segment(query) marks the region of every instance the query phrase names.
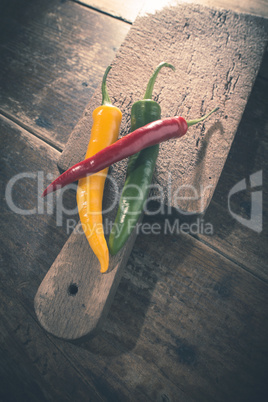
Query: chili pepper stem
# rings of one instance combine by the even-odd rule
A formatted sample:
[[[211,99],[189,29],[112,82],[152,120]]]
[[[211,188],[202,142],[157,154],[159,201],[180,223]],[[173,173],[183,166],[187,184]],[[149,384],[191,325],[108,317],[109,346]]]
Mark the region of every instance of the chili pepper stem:
[[[214,109],[204,116],[198,119],[187,121],[186,120],[188,127],[189,127],[198,123],[208,118],[208,117],[219,109],[219,107],[218,107],[214,108]]]
[[[151,99],[154,86],[157,76],[159,72],[163,67],[167,67],[173,69],[171,70],[175,71],[175,67],[169,63],[163,62],[158,65],[158,66],[155,70],[148,83],[144,97],[144,99]]]
[[[108,93],[107,88],[106,82],[108,74],[111,69],[111,66],[108,66],[104,74],[102,81],[102,89],[101,87],[102,93],[102,105],[111,105],[111,101]]]

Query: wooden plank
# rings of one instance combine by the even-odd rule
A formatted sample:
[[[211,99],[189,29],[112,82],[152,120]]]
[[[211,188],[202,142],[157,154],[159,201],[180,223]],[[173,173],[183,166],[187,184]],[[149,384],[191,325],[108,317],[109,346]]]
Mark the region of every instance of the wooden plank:
[[[68,237],[66,226],[67,220],[79,216],[74,212],[71,217],[64,213],[56,220],[57,213],[56,204],[44,205],[40,197],[43,185],[49,171],[55,174],[57,170],[56,161],[60,153],[45,144],[16,125],[1,117],[1,151],[2,159],[1,178],[3,197],[3,208],[1,212],[0,220],[2,229],[0,234],[1,242],[1,251],[5,257],[6,263],[1,266],[1,272],[5,271],[9,278],[16,284],[17,270],[26,268],[20,266],[22,254],[27,256],[27,271],[28,275],[32,274],[31,280],[27,281],[21,286],[26,286],[28,291],[34,286],[33,279],[37,288],[41,276],[45,274],[47,265],[52,264]],[[64,198],[65,211],[73,209],[76,205],[74,193]],[[27,232],[31,234],[26,241],[23,235]]]
[[[29,1],[22,5],[16,5],[12,2],[1,4],[0,21],[1,32],[0,41],[0,111],[13,120],[53,145],[58,149],[62,149],[82,112],[100,81],[107,65],[112,61],[117,50],[129,29],[129,25],[72,2],[52,1]]]
[[[214,195],[213,200],[207,211],[204,219],[208,222],[215,222],[213,236],[200,235],[200,238],[237,262],[256,275],[267,281],[268,277],[266,247],[268,240],[268,230],[265,215],[268,207],[267,202],[268,197],[265,181],[265,175],[267,171],[267,152],[268,142],[267,119],[268,101],[267,97],[268,85],[268,80],[260,74],[255,84],[228,158]],[[262,192],[258,210],[261,218],[258,227],[249,227],[251,218],[253,223],[258,217],[251,216],[253,199],[250,198],[255,191]],[[231,211],[247,221],[240,223],[236,217],[232,216],[228,208],[228,197],[232,187],[245,178],[247,183],[247,189],[239,192],[230,198],[230,205]],[[252,189],[249,183],[250,175],[257,173],[262,174],[262,181],[260,186]],[[268,53],[263,63],[268,63]]]
[[[12,204],[7,193],[1,204],[1,212],[0,253],[1,257],[0,278],[0,376],[1,380],[0,395],[1,401],[37,401],[60,400],[70,401],[76,399],[85,400],[89,394],[94,401],[103,400],[89,377],[82,377],[73,365],[68,356],[64,356],[38,324],[34,313],[33,298],[40,281],[48,267],[52,263],[67,237],[65,227],[57,227],[55,217],[55,211],[48,215],[47,211],[25,215],[22,210],[29,210],[38,207],[38,194],[40,195],[36,180],[33,176],[49,170],[54,166],[54,173],[57,169],[56,162],[59,153],[1,116],[0,123],[1,163],[1,179],[3,196],[10,180],[14,181],[12,189]],[[74,201],[72,194],[64,201],[67,209]],[[63,225],[67,222],[64,218]],[[22,298],[26,303],[21,303]]]
[[[266,285],[209,249],[197,243],[191,237],[180,235],[165,235],[160,237],[141,235],[137,239],[134,251],[136,258],[135,262],[130,261],[123,279],[116,303],[123,305],[123,301],[127,300],[125,308],[126,316],[118,316],[116,309],[111,308],[111,318],[115,316],[122,325],[116,327],[118,344],[123,341],[130,342],[129,336],[140,323],[140,329],[136,329],[136,340],[134,350],[144,360],[153,361],[155,366],[170,380],[181,385],[186,401],[188,395],[194,400],[210,401],[221,400],[244,400],[253,401],[259,393],[261,401],[265,394],[266,383],[264,374],[267,370],[267,363],[261,355],[267,351],[266,335],[262,333],[262,329],[266,332],[268,327],[259,322],[260,329],[255,334],[256,326],[255,318],[260,314],[263,319],[263,323],[267,322],[267,294]],[[136,320],[129,313],[131,306],[140,311],[142,323]],[[146,299],[147,305],[146,311],[141,308]],[[154,349],[149,351],[145,345],[152,345]],[[105,337],[108,339],[109,330]]]
[[[131,0],[129,1],[115,0],[112,2],[108,0],[103,0],[99,1],[93,0],[73,0],[79,3],[87,6],[96,10],[98,10],[114,17],[130,23],[133,23],[146,0],[134,0],[136,1]]]
[[[4,286],[1,282],[0,287],[1,291],[0,300],[1,309],[0,314],[1,319],[0,338],[0,376],[1,380],[0,397],[1,401],[38,401],[59,400],[72,401],[77,399],[86,400],[90,394],[90,400],[99,401],[105,400],[98,391],[90,378],[81,376],[68,357],[63,354],[55,344],[46,336],[35,320],[16,297],[17,289],[12,287],[12,285]]]
[[[0,365],[6,387],[0,389],[10,393],[14,400],[18,394],[15,385],[30,400],[35,396],[41,400],[49,397],[53,400],[84,400],[125,401],[150,400],[211,401],[261,400],[265,390],[267,363],[265,356],[267,333],[267,328],[264,324],[267,319],[267,285],[197,240],[185,235],[140,235],[128,262],[108,316],[98,337],[75,345],[49,336],[34,321],[33,298],[39,283],[66,239],[66,218],[78,219],[75,214],[64,218],[65,225],[57,226],[56,214],[36,214],[25,216],[12,212],[5,202],[1,211],[1,283],[0,287],[1,335],[1,354]],[[59,153],[1,117],[1,144],[3,144],[1,178],[4,185],[17,173],[43,171],[46,176]],[[33,179],[25,180],[21,179],[14,188],[14,201],[17,206],[30,209],[36,206],[38,189]],[[74,206],[75,201],[72,192],[65,193],[66,208]],[[13,380],[14,387],[10,389]]]

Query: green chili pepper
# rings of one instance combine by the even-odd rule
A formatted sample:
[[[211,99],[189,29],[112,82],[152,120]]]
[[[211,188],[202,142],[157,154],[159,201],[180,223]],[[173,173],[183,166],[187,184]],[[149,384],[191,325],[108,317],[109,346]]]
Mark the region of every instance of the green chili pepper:
[[[123,246],[127,240],[143,212],[144,204],[147,198],[152,180],[154,170],[159,151],[159,144],[147,148],[130,157],[128,163],[125,183],[122,192],[116,217],[109,238],[109,248],[112,255],[115,255]],[[161,119],[161,109],[158,103],[152,100],[152,93],[155,81],[160,70],[164,67],[168,67],[175,70],[173,65],[163,62],[158,65],[158,66],[149,80],[143,100],[134,103],[131,110],[131,132],[153,121]]]

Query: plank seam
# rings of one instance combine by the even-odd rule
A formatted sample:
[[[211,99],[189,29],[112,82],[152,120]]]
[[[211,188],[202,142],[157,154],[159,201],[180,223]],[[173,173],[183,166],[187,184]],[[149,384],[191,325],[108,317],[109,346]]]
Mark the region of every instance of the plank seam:
[[[0,108],[0,115],[1,115],[9,120],[28,132],[30,134],[34,136],[53,148],[58,151],[62,153],[63,149],[58,143],[48,139],[42,134],[37,131],[34,130],[29,126],[21,121],[13,115],[7,112]]]
[[[106,11],[100,9],[96,7],[91,6],[84,3],[83,2],[83,1],[76,0],[72,0],[76,3],[88,9],[93,10],[101,14],[103,14],[115,19],[121,21],[130,25],[134,24],[129,20],[121,16],[110,13]]]
[[[185,235],[189,235],[190,236],[196,240],[200,241],[201,243],[220,255],[225,258],[229,261],[236,265],[241,269],[242,269],[248,273],[249,274],[250,274],[257,279],[260,280],[266,284],[268,283],[268,281],[264,278],[258,275],[254,272],[253,272],[248,268],[244,265],[238,261],[235,260],[230,256],[221,251],[220,249],[216,247],[202,239],[201,239],[196,236],[191,234],[185,233]]]

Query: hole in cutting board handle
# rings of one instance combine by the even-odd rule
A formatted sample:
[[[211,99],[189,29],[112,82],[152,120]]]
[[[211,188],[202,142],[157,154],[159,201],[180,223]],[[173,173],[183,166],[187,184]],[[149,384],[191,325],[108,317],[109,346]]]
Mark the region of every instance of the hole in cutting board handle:
[[[75,296],[76,295],[78,291],[78,287],[77,284],[73,283],[71,283],[68,288],[68,294],[72,296]]]

